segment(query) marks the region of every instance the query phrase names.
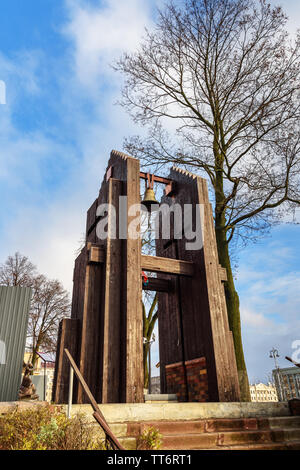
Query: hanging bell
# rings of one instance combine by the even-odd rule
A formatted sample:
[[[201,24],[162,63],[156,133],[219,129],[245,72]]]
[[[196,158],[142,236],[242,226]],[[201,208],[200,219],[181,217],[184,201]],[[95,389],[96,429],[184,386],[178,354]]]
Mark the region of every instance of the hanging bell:
[[[142,204],[142,211],[143,209],[144,211],[143,206],[146,207],[147,211],[148,212],[155,211],[159,209],[159,203],[156,199],[155,197],[154,190],[153,189],[148,187],[145,192],[144,198],[141,204]]]

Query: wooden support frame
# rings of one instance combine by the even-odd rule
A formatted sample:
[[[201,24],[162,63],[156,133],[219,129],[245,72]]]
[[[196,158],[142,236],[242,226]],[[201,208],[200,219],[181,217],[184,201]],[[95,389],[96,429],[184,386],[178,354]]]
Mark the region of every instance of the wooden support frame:
[[[178,276],[175,292],[170,294],[162,293],[158,294],[159,326],[159,337],[164,339],[160,344],[160,364],[162,393],[173,393],[167,386],[165,369],[168,364],[177,362],[184,363],[190,360],[205,357],[207,369],[209,401],[239,401],[240,395],[236,362],[232,334],[229,328],[223,282],[227,280],[226,270],[219,264],[212,210],[208,196],[207,184],[205,180],[190,173],[173,167],[170,172],[169,178],[176,183],[176,194],[172,198],[164,196],[162,202],[169,205],[180,204],[183,212],[185,204],[191,204],[200,222],[201,244],[197,250],[187,250],[184,238],[177,240],[171,233],[170,242],[166,243],[162,240],[157,240],[157,254],[171,258],[189,261],[193,266],[193,276]]]
[[[167,279],[162,279],[150,277],[148,279],[148,283],[145,285],[143,285],[143,290],[146,290],[160,292],[170,292],[174,290],[174,284],[171,280]]]
[[[161,257],[145,255],[141,255],[141,268],[146,271],[153,272],[165,273],[184,276],[193,276],[194,272],[194,266],[192,262],[187,261]],[[89,251],[89,263],[105,263],[105,251],[102,247],[96,246],[91,245]]]
[[[142,259],[141,264],[143,270],[153,272],[165,273],[183,276],[193,276],[194,272],[194,266],[192,262],[179,260],[174,259],[155,256],[142,255]]]
[[[157,240],[157,256],[141,255],[141,238],[129,238],[128,231],[131,221],[136,222],[136,214],[131,216],[130,207],[140,204],[140,178],[148,179],[148,174],[140,172],[139,161],[122,153],[113,151],[108,164],[108,168],[97,198],[87,212],[86,235],[86,245],[75,262],[71,321],[62,323],[58,345],[54,399],[57,403],[65,400],[69,371],[62,357],[64,348],[70,349],[79,369],[97,403],[143,403],[143,345],[142,290],[153,290],[158,292],[160,355],[162,392],[167,394],[165,375],[166,366],[175,362],[184,363],[204,357],[207,368],[209,401],[239,401],[239,388],[232,336],[228,324],[223,282],[227,280],[226,270],[219,264],[212,213],[205,180],[187,172],[173,168],[168,178],[152,175],[151,181],[167,185],[162,202],[182,205],[191,204],[201,223],[202,247],[187,253],[184,236],[180,241],[172,232],[170,240]],[[97,207],[102,203],[114,205],[122,234],[111,237],[112,215],[109,210],[105,216],[108,226],[108,238],[99,241],[97,234],[97,226],[101,219],[97,214]],[[89,398],[80,383],[74,391],[74,401],[78,403],[87,402]],[[149,277],[147,283],[142,282],[142,271],[156,273],[156,277]],[[120,196],[127,196],[125,203],[121,208]]]

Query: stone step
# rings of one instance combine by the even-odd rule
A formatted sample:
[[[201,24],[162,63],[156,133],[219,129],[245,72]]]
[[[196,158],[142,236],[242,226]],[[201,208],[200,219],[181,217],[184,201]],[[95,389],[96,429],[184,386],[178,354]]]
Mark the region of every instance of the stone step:
[[[258,420],[254,418],[247,419],[243,418],[239,419],[219,419],[215,420],[211,419],[210,420],[168,421],[156,421],[138,424],[131,424],[129,433],[133,432],[136,436],[139,432],[139,425],[142,433],[146,427],[152,426],[159,430],[160,433],[169,435],[181,433],[186,434],[192,434],[220,432],[239,430],[254,430],[268,428],[268,422],[262,419]]]
[[[109,423],[113,432],[127,450],[132,450],[136,449],[137,438],[149,427],[153,427],[159,431],[162,436],[162,450],[222,449],[265,449],[276,448],[280,449],[293,448],[298,449],[300,438],[300,416],[281,416],[283,417],[219,418],[213,418],[193,420],[161,421],[156,420],[140,422]]]
[[[166,435],[183,433],[184,434],[192,434],[234,431],[280,429],[287,428],[300,428],[300,417],[280,417],[278,418],[248,418],[218,419],[197,420],[177,421],[152,421],[140,423],[127,423],[127,435],[138,436],[146,428],[152,426],[159,430],[160,433]]]
[[[255,444],[269,445],[275,443],[283,443],[300,440],[300,429],[281,430],[260,430],[224,432],[222,433],[215,433],[187,434],[177,434],[163,435],[163,440],[162,449],[167,450],[173,450],[180,449],[184,450],[199,449],[206,449],[218,447],[225,449],[226,447],[233,446],[249,446]]]
[[[272,442],[261,444],[248,444],[232,446],[223,446],[213,447],[205,449],[200,450],[222,450],[220,451],[229,450],[300,450],[300,440],[296,441],[288,442],[280,442],[278,443]],[[197,450],[199,449],[194,449]]]
[[[292,427],[293,428],[300,427],[300,416],[292,416],[288,417],[274,417],[268,418],[269,424],[271,429],[275,429],[277,428],[284,429]]]

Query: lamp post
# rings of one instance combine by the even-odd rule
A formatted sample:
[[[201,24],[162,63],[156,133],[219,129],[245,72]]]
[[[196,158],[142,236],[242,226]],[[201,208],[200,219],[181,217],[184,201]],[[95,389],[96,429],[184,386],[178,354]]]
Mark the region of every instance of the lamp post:
[[[149,349],[148,366],[149,371],[148,378],[148,384],[149,394],[151,394],[151,346],[154,341],[155,343],[155,335],[153,332],[152,339],[148,339],[144,337],[143,340],[144,344],[149,344]]]
[[[269,354],[269,356],[272,360],[273,357],[275,364],[275,368],[277,372],[277,378],[279,395],[280,401],[283,401],[283,396],[281,383],[281,379],[279,370],[279,366],[277,360],[278,357],[280,357],[279,354],[278,350],[273,347]]]
[[[275,366],[276,369],[279,369],[278,364],[276,358],[280,357],[278,351],[278,350],[273,347],[271,351],[270,352],[269,358],[270,356],[270,358],[274,358]]]

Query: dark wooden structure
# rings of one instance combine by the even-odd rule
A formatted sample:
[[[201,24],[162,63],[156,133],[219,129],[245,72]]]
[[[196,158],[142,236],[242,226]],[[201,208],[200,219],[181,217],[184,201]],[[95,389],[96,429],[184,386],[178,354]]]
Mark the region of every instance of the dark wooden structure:
[[[213,218],[205,180],[189,173],[173,168],[168,179],[155,177],[156,182],[166,184],[166,195],[162,201],[168,204],[190,204],[201,223],[202,244],[198,250],[186,250],[186,239],[175,240],[172,234],[169,240],[157,240],[157,256],[142,255],[140,237],[127,237],[129,225],[137,216],[130,211],[131,205],[140,204],[140,178],[146,178],[147,174],[141,173],[138,160],[117,151],[112,151],[105,176],[98,197],[87,212],[86,244],[75,262],[71,319],[62,320],[59,334],[54,382],[53,399],[56,403],[67,403],[69,367],[63,353],[64,348],[69,349],[91,391],[98,403],[134,403],[143,402],[143,361],[142,288],[141,271],[156,272],[158,277],[151,279],[145,288],[159,292],[159,325],[161,376],[162,392],[168,392],[166,377],[166,366],[181,361],[185,370],[185,361],[199,360],[207,365],[208,401],[239,401],[239,385],[232,336],[228,326],[224,289],[222,283],[226,278],[226,271],[219,265],[214,230]],[[112,204],[116,208],[117,220],[117,238],[108,236],[106,240],[98,239],[96,229],[104,214],[97,214],[97,206],[104,203]],[[87,399],[80,384],[74,390],[74,403],[85,403]],[[109,209],[106,215],[108,234],[113,232],[113,215]]]

